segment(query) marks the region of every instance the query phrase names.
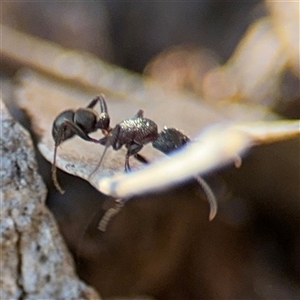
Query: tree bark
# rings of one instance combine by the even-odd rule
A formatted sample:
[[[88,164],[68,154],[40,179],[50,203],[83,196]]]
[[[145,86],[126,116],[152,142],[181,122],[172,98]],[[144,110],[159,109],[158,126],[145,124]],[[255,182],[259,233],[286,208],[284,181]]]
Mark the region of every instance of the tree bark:
[[[38,172],[33,145],[30,136],[26,130],[13,120],[1,100],[1,135],[0,139],[1,157],[1,200],[0,221],[1,235],[0,239],[1,253],[0,299],[96,299],[100,298],[94,290],[78,279],[74,269],[74,263],[60,234],[54,218],[45,205],[46,189],[44,182]]]

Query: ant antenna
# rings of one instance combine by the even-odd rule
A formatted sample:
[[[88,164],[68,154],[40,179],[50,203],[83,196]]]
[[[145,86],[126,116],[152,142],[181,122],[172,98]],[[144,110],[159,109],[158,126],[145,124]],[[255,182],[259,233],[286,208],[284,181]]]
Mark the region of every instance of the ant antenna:
[[[100,167],[102,163],[107,150],[110,145],[108,141],[105,146],[105,148],[103,152],[99,162],[96,167],[89,176],[90,179],[96,172]]]
[[[99,140],[99,142],[100,144],[105,146],[105,148],[103,152],[99,162],[96,167],[89,176],[89,180],[91,178],[100,167],[103,161],[103,160],[108,148],[114,144],[118,137],[120,131],[120,127],[118,124],[114,129],[110,130],[108,134],[103,138]]]
[[[56,163],[56,157],[58,145],[59,144],[55,143],[54,153],[54,157],[52,167],[51,169],[52,177],[53,182],[56,188],[60,193],[60,194],[64,194],[65,192],[60,185],[57,178],[57,174],[56,170],[57,172]]]
[[[56,158],[57,154],[57,149],[60,143],[61,143],[63,133],[63,129],[62,127],[58,129],[57,135],[55,141],[54,155],[52,167],[51,168],[52,178],[54,185],[56,188],[60,193],[60,194],[64,194],[65,192],[60,185],[57,178]]]
[[[203,189],[205,193],[208,200],[210,206],[209,221],[212,221],[215,217],[217,213],[218,206],[217,205],[217,201],[215,196],[212,190],[205,180],[201,177],[200,176],[196,176],[195,178],[196,180],[200,185]]]

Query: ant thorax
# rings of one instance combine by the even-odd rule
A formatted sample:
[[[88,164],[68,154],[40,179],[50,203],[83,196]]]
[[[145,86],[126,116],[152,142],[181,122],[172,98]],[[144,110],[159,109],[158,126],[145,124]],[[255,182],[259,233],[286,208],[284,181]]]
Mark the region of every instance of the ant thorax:
[[[118,142],[121,144],[128,144],[128,142],[133,141],[137,142],[143,145],[147,144],[153,140],[157,137],[158,131],[156,123],[151,120],[145,118],[139,117],[135,117],[137,118],[132,118],[124,120],[119,124],[120,130],[118,137]]]

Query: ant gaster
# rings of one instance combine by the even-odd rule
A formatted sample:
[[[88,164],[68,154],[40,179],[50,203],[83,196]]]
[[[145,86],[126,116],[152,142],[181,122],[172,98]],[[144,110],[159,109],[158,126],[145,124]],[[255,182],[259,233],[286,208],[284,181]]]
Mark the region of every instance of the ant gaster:
[[[54,120],[52,133],[55,143],[54,159],[52,171],[52,175],[54,183],[57,189],[62,193],[64,192],[57,181],[55,164],[57,147],[64,141],[76,135],[87,141],[98,143],[106,147],[97,166],[90,176],[99,168],[105,155],[106,151],[110,146],[117,152],[123,145],[127,150],[125,157],[125,171],[127,172],[131,170],[129,162],[130,155],[143,163],[148,163],[147,159],[139,154],[143,146],[151,142],[153,147],[165,154],[169,154],[173,151],[182,147],[190,141],[188,137],[177,129],[164,127],[162,131],[159,133],[155,122],[144,117],[143,111],[139,110],[133,117],[122,121],[113,128],[110,128],[110,119],[108,113],[107,106],[103,95],[97,97],[85,108],[81,108],[75,111],[71,110],[64,111]],[[216,200],[211,190],[204,180],[199,176],[195,176],[195,178],[205,191],[211,206],[210,221],[216,215]],[[100,129],[105,136],[99,140],[93,139],[88,134],[96,131]],[[100,105],[100,115],[93,109],[98,101]]]

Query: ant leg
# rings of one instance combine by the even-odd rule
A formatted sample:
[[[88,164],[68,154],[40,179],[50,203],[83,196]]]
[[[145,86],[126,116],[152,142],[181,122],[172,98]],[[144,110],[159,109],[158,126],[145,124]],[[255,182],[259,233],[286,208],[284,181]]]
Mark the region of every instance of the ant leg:
[[[99,119],[96,125],[96,128],[98,128],[102,130],[102,132],[105,136],[108,135],[108,134],[111,129],[109,125],[110,123],[110,118],[108,114],[108,111],[105,99],[103,95],[101,93],[101,95],[92,100],[87,107],[88,108],[94,108],[98,101],[100,105],[100,112]]]
[[[129,157],[131,157],[127,154],[126,153],[125,160],[125,172],[130,172],[131,170],[131,168],[129,162]]]
[[[140,162],[144,164],[148,164],[149,162],[148,160],[141,155],[140,154],[137,154],[133,155],[135,159],[136,159]],[[130,164],[129,163],[129,159],[130,155],[126,155],[125,158],[125,172],[130,172],[131,170]]]
[[[108,111],[106,103],[104,96],[104,95],[100,94],[102,95],[98,96],[94,99],[88,104],[87,108],[94,108],[97,103],[98,101],[100,105],[100,112],[103,113],[108,113]]]
[[[69,128],[73,133],[77,135],[84,140],[91,142],[98,143],[99,143],[99,141],[95,139],[94,139],[89,136],[77,125],[69,120],[65,120],[63,126],[65,126]]]
[[[139,156],[138,153],[143,147],[143,145],[133,142],[127,145],[126,144],[127,152],[125,158],[125,172],[127,172],[131,171],[131,169],[129,163],[129,157],[132,156],[133,156],[139,160],[141,157],[141,160],[145,161],[140,154]],[[140,157],[138,158],[136,157]]]
[[[99,100],[100,107],[100,111],[101,113],[105,113],[108,114],[108,111],[105,99],[103,95],[100,95]]]
[[[111,132],[111,134],[104,137],[99,140],[98,143],[104,146],[105,146],[105,148],[103,152],[99,162],[96,167],[93,171],[89,176],[89,178],[99,169],[105,156],[107,150],[111,145],[115,151],[121,148],[123,146],[117,143],[117,141],[119,136],[120,130],[121,129],[120,125],[116,125],[116,126]],[[130,164],[128,163],[127,163],[128,165]]]
[[[134,159],[135,158],[142,163],[147,164],[150,162],[143,156],[137,153],[137,154],[134,155]]]

